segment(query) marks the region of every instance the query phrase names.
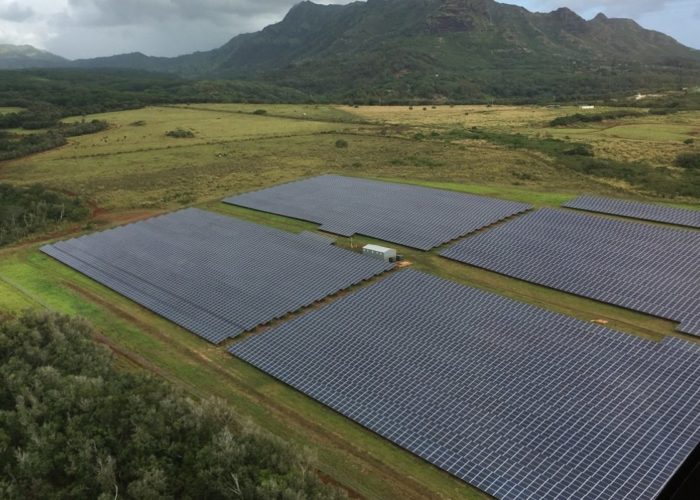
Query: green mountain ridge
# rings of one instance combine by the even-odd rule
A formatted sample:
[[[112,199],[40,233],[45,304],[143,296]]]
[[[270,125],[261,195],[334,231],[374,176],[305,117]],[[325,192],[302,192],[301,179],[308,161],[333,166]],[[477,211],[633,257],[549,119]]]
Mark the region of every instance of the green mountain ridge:
[[[549,13],[532,13],[524,8],[488,0],[369,0],[345,5],[320,5],[307,1],[294,5],[282,21],[257,32],[236,36],[221,48],[172,58],[151,57],[138,53],[70,62],[70,66],[82,68],[121,68],[167,72],[194,79],[233,79],[265,82],[302,91],[312,99],[319,98],[381,102],[423,99],[452,101],[482,99],[493,97],[519,99],[568,99],[689,86],[700,84],[700,51],[686,47],[665,34],[645,29],[632,20],[609,18],[601,14],[587,21],[569,9],[562,8]]]
[[[22,69],[40,67],[59,67],[71,64],[68,60],[49,52],[38,49],[29,45],[20,45],[0,44],[0,69]]]

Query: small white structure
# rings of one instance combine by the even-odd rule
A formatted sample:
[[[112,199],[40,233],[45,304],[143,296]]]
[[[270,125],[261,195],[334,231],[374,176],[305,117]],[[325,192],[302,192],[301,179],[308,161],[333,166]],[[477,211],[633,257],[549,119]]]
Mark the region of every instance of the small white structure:
[[[382,259],[387,262],[393,262],[396,260],[397,254],[395,249],[388,248],[372,244],[368,244],[363,247],[363,254],[373,257]]]
[[[585,110],[591,110],[595,109],[595,106],[593,105],[584,105],[580,106],[580,109]]]

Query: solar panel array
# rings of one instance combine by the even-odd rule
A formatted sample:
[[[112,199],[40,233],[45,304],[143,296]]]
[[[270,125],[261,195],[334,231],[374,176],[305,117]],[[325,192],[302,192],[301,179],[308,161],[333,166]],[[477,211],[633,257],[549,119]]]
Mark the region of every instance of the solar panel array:
[[[582,196],[563,204],[564,207],[621,216],[643,220],[700,228],[700,210],[684,209],[633,201],[591,196]]]
[[[510,276],[681,323],[677,330],[700,337],[700,232],[667,228],[639,223],[615,220],[556,209],[543,209],[520,217],[478,235],[468,238],[440,253],[445,257]]]
[[[300,219],[320,224],[323,231],[348,237],[354,234],[360,234],[423,250],[428,250],[532,208],[526,204],[415,186],[374,181],[331,175],[326,175],[282,185],[263,190],[225,199],[226,203]]]
[[[700,346],[670,337],[659,343],[625,334],[513,300],[414,271],[401,271],[335,302],[231,347],[229,352],[454,475],[498,498],[654,499],[700,440]]]
[[[45,246],[42,251],[211,342],[217,343],[300,309],[339,291],[390,269],[390,264],[339,248],[305,235],[298,235],[195,209],[181,211],[99,233]]]

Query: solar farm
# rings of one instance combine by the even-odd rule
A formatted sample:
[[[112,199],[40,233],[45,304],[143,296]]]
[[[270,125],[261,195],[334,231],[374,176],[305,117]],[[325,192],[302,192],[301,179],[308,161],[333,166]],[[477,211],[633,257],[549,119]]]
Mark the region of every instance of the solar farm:
[[[196,209],[188,209],[96,234],[43,247],[42,251],[211,342],[218,343],[293,312],[390,269],[392,265],[332,246],[328,241],[305,234],[296,235]]]
[[[633,201],[593,196],[582,196],[563,204],[564,207],[599,213],[622,216],[637,219],[697,228],[700,228],[700,211],[696,210],[683,209]]]
[[[535,208],[529,204],[423,187],[331,175],[323,175],[224,199],[220,213],[189,208],[108,230],[44,246],[43,253],[211,343],[227,360],[296,390],[429,463],[492,496],[505,499],[538,498],[657,498],[700,442],[700,345],[694,337],[700,337],[700,232],[560,208]],[[543,285],[556,294],[580,296],[678,323],[676,333],[659,340],[630,334],[418,270],[395,270],[395,263],[364,255],[345,238],[356,235],[407,247],[417,261],[430,258],[439,265],[491,270],[513,283],[526,282]],[[264,221],[267,213],[294,219],[301,230],[290,232],[223,214],[234,208]],[[580,199],[565,206],[651,220],[650,213],[637,208],[634,213],[591,199]],[[680,224],[678,213],[661,210],[666,222]],[[311,230],[299,221],[321,224]]]
[[[700,336],[700,232],[665,228],[634,222],[621,221],[554,209],[541,209],[460,242],[440,253],[445,257],[564,291],[679,322],[678,330],[693,335]]]
[[[359,179],[332,175],[326,175],[282,185],[251,193],[225,199],[225,203],[277,214],[321,224],[320,230],[344,236],[359,234],[422,250],[428,250],[533,208],[527,204],[421,187]]]
[[[700,347],[674,338],[657,344],[415,271],[407,269],[325,307],[230,348],[231,353],[438,466],[498,498],[654,498],[700,440]],[[384,302],[385,297],[402,296],[404,300]]]

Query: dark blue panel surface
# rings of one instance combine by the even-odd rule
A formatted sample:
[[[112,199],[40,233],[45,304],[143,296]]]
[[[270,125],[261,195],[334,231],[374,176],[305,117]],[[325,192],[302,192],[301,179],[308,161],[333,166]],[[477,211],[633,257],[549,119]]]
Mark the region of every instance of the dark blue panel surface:
[[[577,209],[644,220],[691,227],[700,228],[700,210],[694,210],[677,208],[654,204],[619,199],[590,196],[582,196],[564,204],[564,207]]]
[[[440,253],[445,257],[510,276],[674,321],[680,322],[679,331],[700,337],[700,232],[662,227],[641,223],[616,220],[563,210],[543,209],[526,215],[464,240]]]
[[[224,199],[226,203],[300,219],[320,224],[322,230],[343,236],[360,234],[422,250],[428,250],[532,208],[526,204],[415,186],[382,182],[331,175],[326,175]]]
[[[659,342],[639,338],[419,272],[401,271],[335,302],[233,346],[229,352],[454,475],[496,497],[506,499],[650,499],[656,496],[700,440],[700,346],[671,337]]]
[[[393,265],[330,245],[328,241],[304,234],[294,234],[195,209],[188,209],[141,222],[43,247],[43,252],[70,266],[211,342],[217,343],[302,308],[337,292],[390,269]]]

